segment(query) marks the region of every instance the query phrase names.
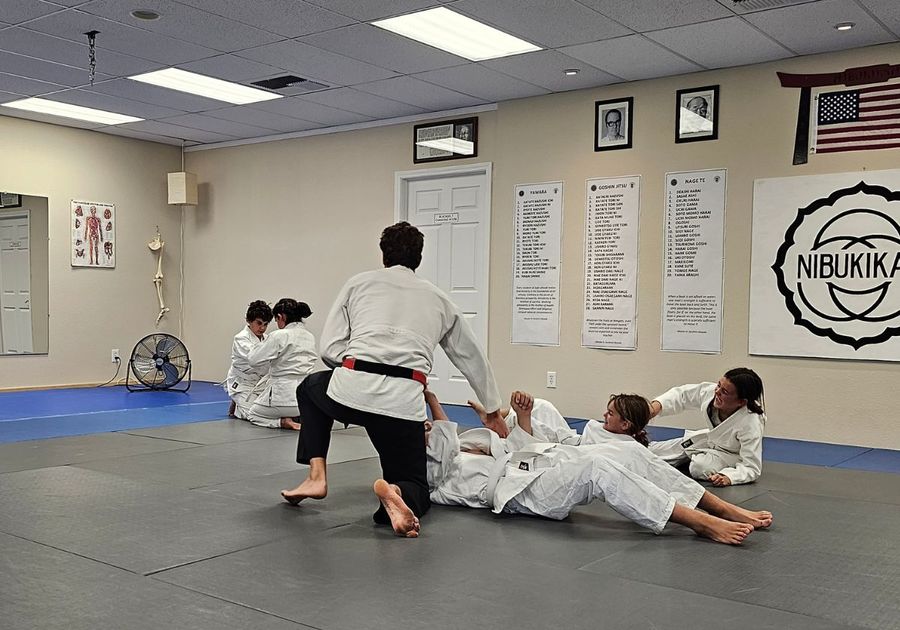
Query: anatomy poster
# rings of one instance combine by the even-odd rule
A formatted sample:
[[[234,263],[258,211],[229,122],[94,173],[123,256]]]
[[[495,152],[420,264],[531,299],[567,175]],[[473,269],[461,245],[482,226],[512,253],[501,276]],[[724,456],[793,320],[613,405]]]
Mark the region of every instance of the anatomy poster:
[[[868,360],[900,361],[900,169],[757,180],[754,187],[749,346],[750,354]]]
[[[115,205],[98,202],[72,200],[71,205],[71,263],[73,267],[115,268],[116,256],[115,231]]]

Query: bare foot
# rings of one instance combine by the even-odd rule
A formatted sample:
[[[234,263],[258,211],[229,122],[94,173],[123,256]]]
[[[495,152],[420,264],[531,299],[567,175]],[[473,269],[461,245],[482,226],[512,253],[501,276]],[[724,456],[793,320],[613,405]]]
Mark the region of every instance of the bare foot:
[[[228,411],[228,417],[231,418],[236,418],[235,412],[236,410],[236,403],[233,401],[231,401]]]
[[[751,511],[729,503],[718,515],[722,518],[733,522],[750,524],[756,529],[763,529],[768,527],[772,524],[773,516],[771,512],[765,511]]]
[[[297,431],[301,430],[301,425],[295,421],[290,417],[285,417],[280,419],[280,427],[283,429],[287,429]]]
[[[726,544],[739,545],[753,531],[754,527],[749,524],[732,522],[709,514],[705,514],[701,512],[699,517],[695,523],[689,526],[699,535],[708,538],[714,541]]]
[[[327,497],[327,482],[323,481],[315,481],[308,478],[298,486],[291,490],[284,490],[280,492],[284,499],[292,505],[297,505],[303,500],[309,498],[318,500]]]
[[[378,479],[374,484],[373,489],[389,516],[394,533],[399,536],[413,538],[418,537],[420,526],[419,520],[402,499],[400,488],[392,484],[388,484],[384,479]]]

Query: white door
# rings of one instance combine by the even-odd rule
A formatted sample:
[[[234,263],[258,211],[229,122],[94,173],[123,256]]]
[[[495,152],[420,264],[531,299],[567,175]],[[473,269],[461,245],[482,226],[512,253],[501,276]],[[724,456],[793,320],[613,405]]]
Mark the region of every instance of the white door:
[[[420,229],[425,237],[423,261],[416,273],[432,282],[448,294],[463,313],[483,348],[487,350],[487,331],[490,206],[490,163],[472,166],[398,173],[397,190],[398,220],[406,220]],[[442,349],[438,347],[428,385],[442,402],[462,404],[475,397],[464,376],[451,363]]]
[[[30,289],[29,216],[25,213],[0,218],[0,331],[2,331],[2,350],[4,354],[31,353],[33,349]]]

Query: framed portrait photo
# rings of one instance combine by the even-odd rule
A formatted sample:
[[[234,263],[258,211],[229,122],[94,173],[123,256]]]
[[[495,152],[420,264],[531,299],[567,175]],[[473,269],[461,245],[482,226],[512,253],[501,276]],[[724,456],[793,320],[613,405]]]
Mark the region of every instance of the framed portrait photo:
[[[417,163],[465,158],[477,156],[477,117],[473,117],[418,125],[414,126],[413,162]]]
[[[677,90],[676,98],[675,142],[679,143],[710,140],[716,140],[718,136],[719,85]]]
[[[595,101],[595,151],[601,151],[621,149],[627,149],[632,147],[633,118],[633,97],[600,101]]]

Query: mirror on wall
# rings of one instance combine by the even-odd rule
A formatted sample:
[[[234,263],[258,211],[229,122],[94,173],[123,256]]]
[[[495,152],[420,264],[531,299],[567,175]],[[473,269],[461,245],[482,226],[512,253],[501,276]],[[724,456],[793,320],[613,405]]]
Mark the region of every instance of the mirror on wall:
[[[4,191],[0,193],[0,355],[47,354],[49,350],[49,296],[48,201],[46,197],[33,196]]]

